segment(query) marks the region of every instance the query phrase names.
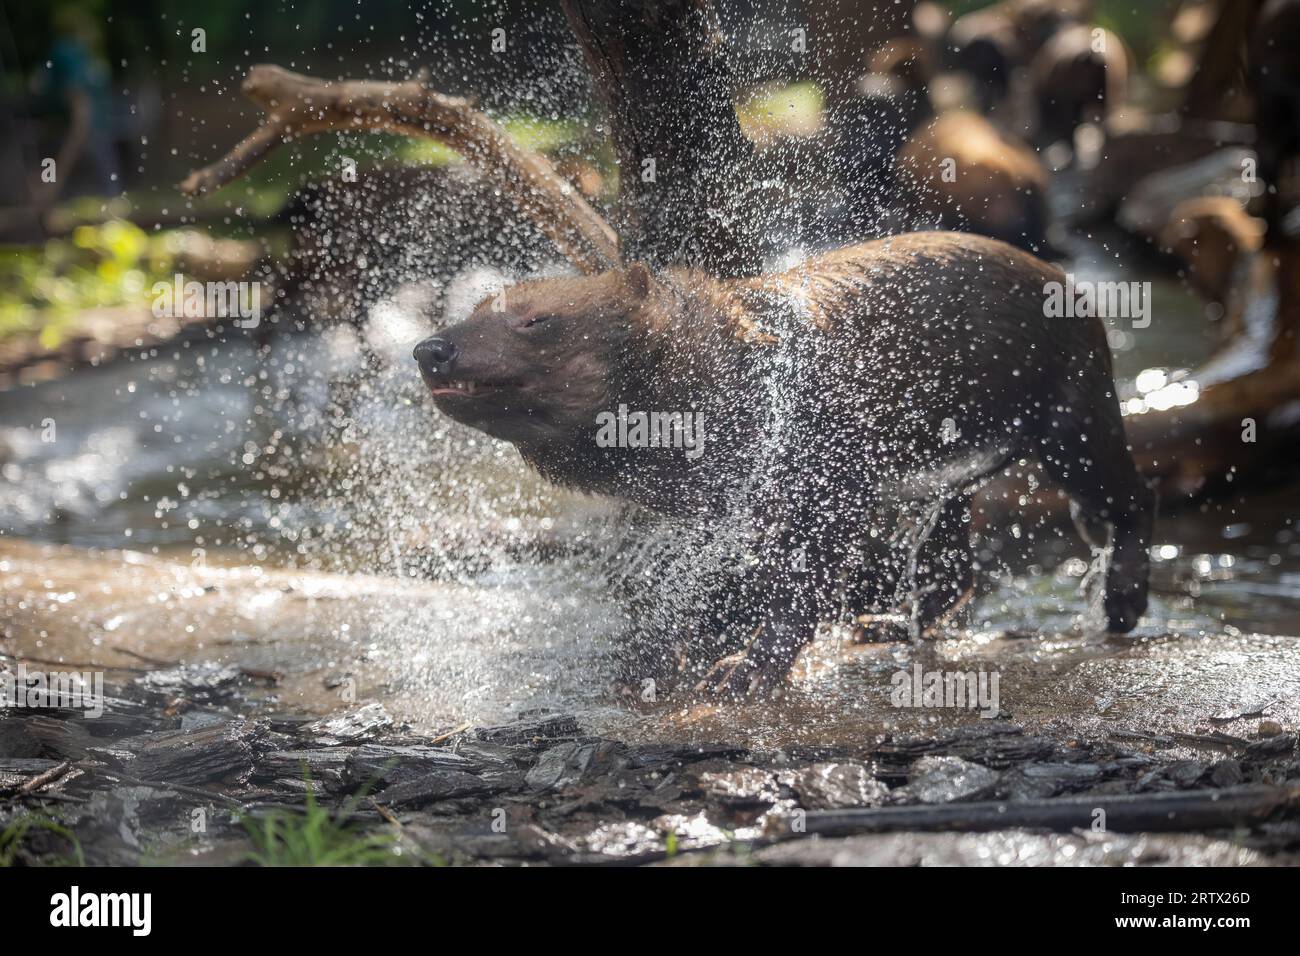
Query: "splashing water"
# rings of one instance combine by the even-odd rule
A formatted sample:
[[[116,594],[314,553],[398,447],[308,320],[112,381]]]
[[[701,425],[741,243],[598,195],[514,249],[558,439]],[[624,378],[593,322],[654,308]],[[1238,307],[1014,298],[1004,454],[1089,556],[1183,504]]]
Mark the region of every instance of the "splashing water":
[[[1108,573],[1113,556],[1113,548],[1109,544],[1104,547],[1090,547],[1091,559],[1087,570],[1081,578],[1078,592],[1086,597],[1086,609],[1079,619],[1078,627],[1086,632],[1104,633],[1107,626],[1105,608],[1105,587]]]
[[[737,520],[706,528],[643,527],[644,516],[546,486],[507,448],[436,414],[406,359],[414,342],[511,280],[559,271],[534,230],[502,223],[500,196],[439,169],[419,169],[354,189],[327,176],[301,205],[324,215],[324,225],[298,231],[313,257],[297,316],[310,331],[276,338],[262,351],[243,341],[188,341],[154,355],[6,396],[0,446],[0,547],[20,538],[138,551],[157,558],[109,557],[103,577],[139,570],[137,583],[105,596],[92,573],[73,590],[28,570],[14,573],[25,635],[74,651],[131,630],[177,654],[209,652],[234,633],[243,653],[256,653],[250,631],[273,641],[263,661],[296,673],[295,693],[308,705],[338,704],[320,690],[321,678],[355,669],[405,715],[421,721],[496,720],[533,705],[570,709],[609,722],[609,647],[629,622],[619,596],[648,582],[653,599],[639,624],[653,640],[726,583],[737,564],[752,572],[761,560],[745,517],[754,505],[780,496],[783,457],[799,443],[799,378],[816,359],[799,344],[808,318],[797,297],[778,310],[777,347],[762,352],[762,438],[730,510]],[[1076,575],[1050,575],[1008,547],[983,562],[999,581],[956,644],[981,645],[980,630],[1029,626],[1064,633],[1074,626]],[[1225,605],[1257,602],[1270,623],[1292,619],[1297,585],[1289,564],[1211,568],[1235,576],[1217,582],[1184,555],[1199,589],[1188,608],[1179,592],[1157,599],[1153,618],[1203,629],[1217,627]],[[541,55],[538,69],[513,92],[540,115],[557,119],[572,103],[581,53],[568,46]],[[783,216],[783,181],[761,179],[750,197],[718,196],[709,208],[725,228],[738,216]],[[911,637],[919,637],[917,560],[938,519],[938,504],[908,528],[901,599],[912,607]],[[1153,328],[1145,339],[1164,357],[1206,331],[1191,301],[1160,311],[1192,319]],[[830,205],[822,195],[793,210],[794,231],[777,241],[788,246],[829,231]],[[501,62],[447,59],[446,72],[496,94]],[[908,225],[888,201],[860,211],[870,235]],[[443,18],[422,15],[414,47],[435,50]],[[850,671],[831,703],[851,711],[865,686]],[[383,58],[376,71],[402,80],[411,72],[406,58]],[[39,442],[35,426],[48,416],[58,420],[57,440]],[[236,571],[252,565],[269,569],[245,590]],[[811,161],[799,159],[788,179],[817,179]],[[1095,556],[1089,583],[1104,579],[1104,556]],[[867,128],[868,144],[899,130]],[[1117,268],[1112,256],[1096,255],[1096,268]],[[789,266],[803,254],[775,249]],[[568,36],[558,22],[538,34]],[[283,570],[314,572],[300,580],[281,576]],[[32,609],[60,608],[52,622]],[[326,574],[360,571],[350,583]]]
[[[904,538],[907,555],[904,578],[905,582],[904,605],[910,609],[909,620],[909,639],[914,642],[922,638],[921,606],[928,589],[923,589],[918,583],[918,567],[922,547],[929,540],[935,529],[946,503],[940,499],[928,504],[911,527],[904,530]]]

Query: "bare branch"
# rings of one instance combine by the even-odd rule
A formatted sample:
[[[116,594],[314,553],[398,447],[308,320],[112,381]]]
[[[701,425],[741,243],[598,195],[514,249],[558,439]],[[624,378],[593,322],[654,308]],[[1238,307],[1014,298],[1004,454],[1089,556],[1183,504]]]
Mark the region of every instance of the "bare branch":
[[[188,195],[200,195],[225,185],[242,175],[278,145],[321,132],[385,132],[436,140],[459,152],[492,180],[554,241],[560,252],[585,274],[603,271],[619,265],[617,236],[607,223],[541,154],[515,146],[505,132],[463,98],[448,96],[427,88],[419,78],[400,83],[355,80],[326,81],[303,76],[273,65],[254,66],[241,87],[245,95],[263,108],[267,120],[216,163],[192,173],[179,187]]]

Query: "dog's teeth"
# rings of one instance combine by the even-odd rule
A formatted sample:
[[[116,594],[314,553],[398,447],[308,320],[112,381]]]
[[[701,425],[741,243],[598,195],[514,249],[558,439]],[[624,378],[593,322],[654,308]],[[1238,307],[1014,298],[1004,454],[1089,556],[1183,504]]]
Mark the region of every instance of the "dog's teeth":
[[[446,383],[444,387],[453,390],[462,392],[468,395],[472,395],[476,393],[477,389],[476,383],[469,381],[454,380]]]

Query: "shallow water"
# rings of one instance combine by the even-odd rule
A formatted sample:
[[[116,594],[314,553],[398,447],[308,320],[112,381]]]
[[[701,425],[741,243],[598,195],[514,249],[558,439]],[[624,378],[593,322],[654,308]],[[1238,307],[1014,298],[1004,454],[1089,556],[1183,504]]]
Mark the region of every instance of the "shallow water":
[[[1296,725],[1300,656],[1291,635],[1300,635],[1300,536],[1294,487],[1165,518],[1158,527],[1152,608],[1135,636],[1109,640],[1094,632],[1082,587],[1085,551],[1069,530],[1011,536],[966,627],[941,644],[857,646],[835,629],[805,655],[788,696],[776,703],[721,707],[683,700],[628,706],[612,695],[609,649],[623,621],[605,581],[622,529],[617,506],[548,488],[524,468],[514,451],[454,425],[434,412],[409,361],[409,348],[430,326],[418,307],[378,309],[365,333],[382,371],[364,372],[358,333],[344,327],[276,338],[264,355],[245,342],[195,340],[0,396],[0,552],[7,654],[125,668],[147,666],[121,649],[155,660],[222,660],[285,675],[275,694],[287,707],[321,711],[374,698],[423,729],[499,721],[536,706],[577,713],[591,730],[628,737],[741,738],[763,747],[850,745],[889,732],[980,718],[972,713],[890,707],[891,677],[919,660],[927,670],[996,670],[1001,678],[1000,712],[1030,726],[1070,725],[1076,732],[1190,730],[1267,702],[1269,716]],[[1212,337],[1197,302],[1174,282],[1158,283],[1153,327],[1114,336],[1118,375],[1128,381],[1158,356],[1163,366],[1192,365],[1208,352]],[[1082,277],[1115,278],[1125,274],[1098,244],[1086,244],[1069,268]]]

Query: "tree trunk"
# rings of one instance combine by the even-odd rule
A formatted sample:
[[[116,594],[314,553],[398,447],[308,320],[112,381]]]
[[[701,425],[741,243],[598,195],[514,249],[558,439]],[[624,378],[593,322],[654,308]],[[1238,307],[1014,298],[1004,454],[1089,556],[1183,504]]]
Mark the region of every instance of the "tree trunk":
[[[1246,93],[1246,48],[1250,31],[1265,0],[1223,0],[1217,20],[1205,40],[1196,69],[1186,89],[1183,110],[1189,116],[1201,119],[1241,119],[1225,108],[1234,96],[1239,97]]]
[[[760,210],[769,208],[756,193],[761,189],[754,146],[743,136],[733,106],[733,79],[725,60],[715,11],[710,0],[563,0],[563,6],[609,116],[611,135],[621,168],[615,224],[626,260],[641,260],[652,266],[691,264],[721,277],[758,273],[761,262],[760,240],[765,228]]]

